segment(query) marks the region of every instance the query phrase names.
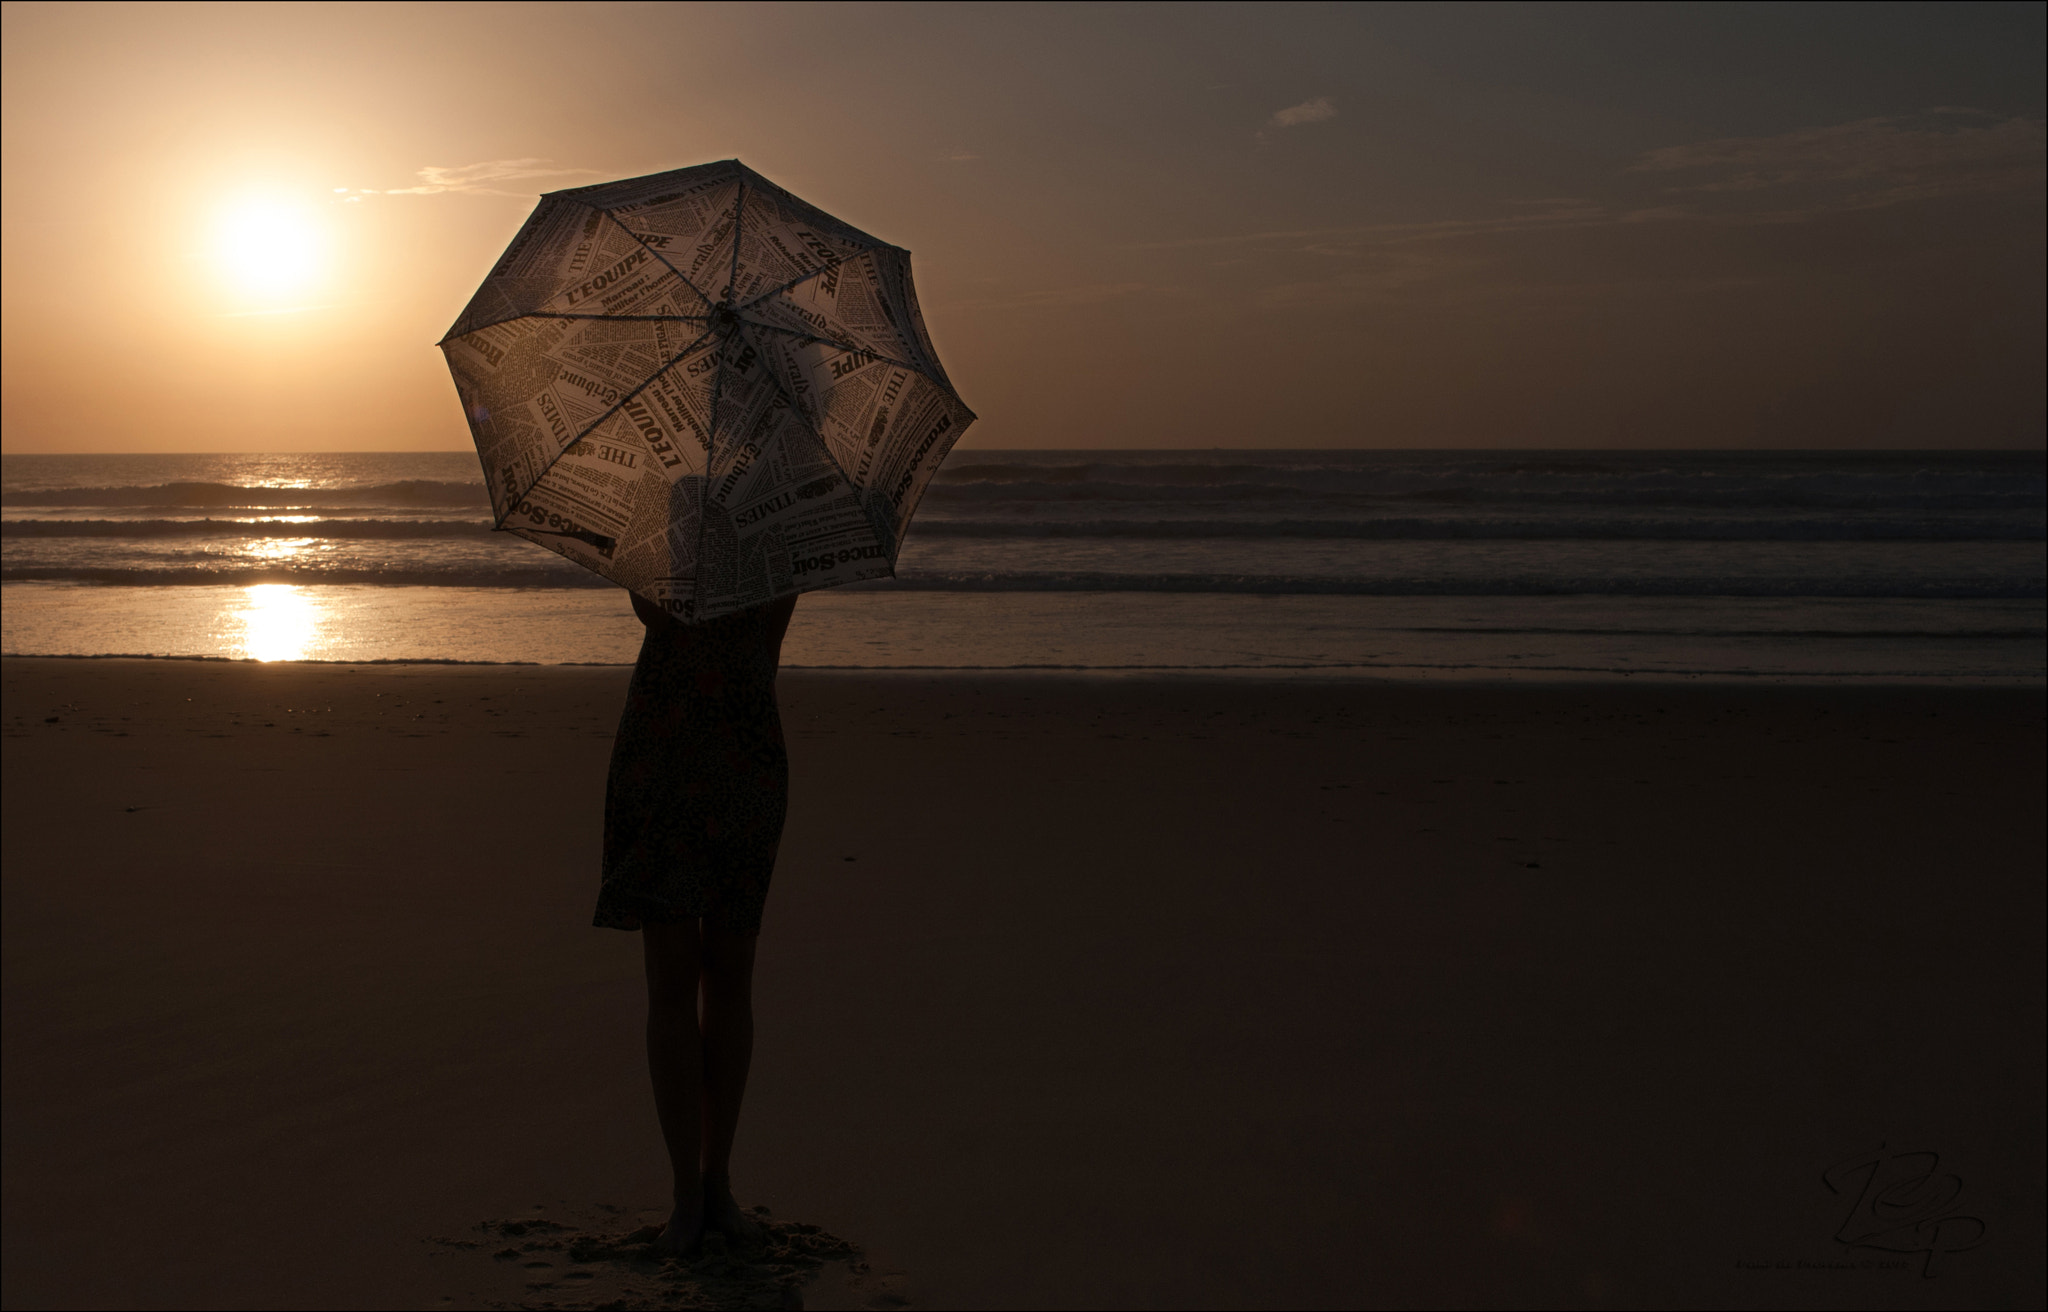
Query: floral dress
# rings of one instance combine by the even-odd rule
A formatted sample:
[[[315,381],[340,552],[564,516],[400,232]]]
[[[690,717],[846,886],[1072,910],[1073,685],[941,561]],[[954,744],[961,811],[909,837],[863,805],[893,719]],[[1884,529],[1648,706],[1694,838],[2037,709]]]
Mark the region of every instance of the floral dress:
[[[701,918],[738,933],[758,934],[787,807],[788,764],[775,693],[778,652],[772,607],[759,608],[688,626],[658,621],[650,624],[637,660],[610,762],[606,800],[602,877],[594,925],[635,931],[645,924]]]

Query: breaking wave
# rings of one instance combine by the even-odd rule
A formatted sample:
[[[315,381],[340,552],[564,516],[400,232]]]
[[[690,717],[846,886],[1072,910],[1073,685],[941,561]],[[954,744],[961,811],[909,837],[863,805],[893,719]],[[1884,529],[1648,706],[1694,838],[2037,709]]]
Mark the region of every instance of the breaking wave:
[[[466,483],[425,480],[408,480],[357,488],[245,486],[208,482],[171,483],[149,486],[74,487],[12,489],[0,494],[0,506],[112,507],[296,509],[392,507],[457,507],[489,509],[482,482]]]
[[[1424,458],[1316,459],[1304,453],[1275,453],[1290,458],[1237,462],[1107,460],[1079,462],[961,460],[938,473],[926,496],[936,504],[1041,503],[1319,503],[1357,507],[1522,505],[1645,506],[1841,510],[2009,510],[2048,507],[2048,481],[2041,459],[2032,453],[1985,453],[1975,456],[1856,453],[1851,463],[1834,454],[1688,453],[1684,460],[1631,456],[1526,459],[1443,453]]]
[[[1086,571],[904,571],[895,578],[851,585],[849,589],[970,592],[1113,592],[1363,596],[1618,596],[2038,599],[2048,595],[2040,577],[1775,577],[1696,575],[1573,575],[1553,573],[1493,577],[1433,576],[1374,578],[1216,573],[1125,573]],[[0,567],[0,581],[142,586],[291,584],[308,585],[358,584],[509,589],[609,588],[614,584],[563,562],[539,561],[532,567],[366,568],[347,565],[192,565],[146,569],[88,566],[41,565]]]
[[[2034,541],[2048,537],[2048,515],[1971,514],[1708,517],[1671,516],[1537,517],[1393,517],[1338,519],[1202,519],[1190,518],[1031,520],[928,515],[916,522],[911,535],[919,539],[1053,540],[1058,539],[1224,540],[1299,539],[1386,541],[1591,540],[1608,541]],[[347,518],[243,519],[207,517],[174,519],[17,519],[0,521],[0,537],[41,539],[70,538],[170,539],[207,538],[382,540],[489,538],[494,533],[489,520]]]
[[[1539,540],[1666,541],[2030,541],[2048,538],[2048,513],[1975,513],[1960,514],[1703,517],[1682,515],[1513,517],[1474,516],[1240,519],[1153,518],[1147,519],[980,519],[935,515],[920,519],[910,532],[917,538],[1054,539],[1093,538],[1164,539],[1338,539],[1392,541]]]
[[[489,537],[494,531],[488,521],[346,519],[286,520],[220,520],[204,518],[176,520],[0,520],[0,536],[24,538],[122,538],[126,539],[218,537],[303,539],[308,538],[367,540]]]

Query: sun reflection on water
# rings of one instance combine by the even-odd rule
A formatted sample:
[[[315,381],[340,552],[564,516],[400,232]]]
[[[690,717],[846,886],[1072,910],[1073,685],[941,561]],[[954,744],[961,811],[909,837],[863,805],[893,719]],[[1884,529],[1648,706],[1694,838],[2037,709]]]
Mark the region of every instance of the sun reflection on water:
[[[243,656],[263,662],[305,659],[317,636],[321,619],[318,606],[294,584],[264,584],[244,587],[245,603],[238,616],[243,629],[241,644]]]
[[[301,538],[260,540],[250,543],[246,549],[247,554],[265,560],[287,562],[307,553],[317,545],[315,538]]]

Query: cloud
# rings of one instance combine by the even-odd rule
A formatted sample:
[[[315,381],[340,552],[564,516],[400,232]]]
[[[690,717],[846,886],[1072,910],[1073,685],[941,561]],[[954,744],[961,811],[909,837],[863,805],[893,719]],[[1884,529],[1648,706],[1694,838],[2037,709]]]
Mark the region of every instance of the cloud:
[[[1578,200],[1546,200],[1520,203],[1529,207],[1539,207],[1538,212],[1476,219],[1451,219],[1423,222],[1337,226],[1307,229],[1279,230],[1131,245],[1130,250],[1174,250],[1259,244],[1278,249],[1323,255],[1345,253],[1360,249],[1426,242],[1492,233],[1594,225],[1613,221],[1609,210],[1593,202]]]
[[[1652,150],[1640,156],[1616,177],[1616,192],[1605,199],[1549,197],[1508,202],[1512,213],[1418,222],[1261,231],[1138,245],[1127,249],[1263,248],[1268,253],[1329,257],[1467,238],[1585,228],[1687,222],[1742,226],[1794,223],[1925,199],[2038,187],[2047,175],[2048,136],[2040,119],[1998,119],[1974,111],[1940,107],[1921,116],[1876,118],[1766,137],[1724,138]],[[1280,112],[1273,121],[1323,103],[1323,99]],[[1646,194],[1640,184],[1669,181]]]
[[[2022,118],[1998,120],[1967,110],[1940,108],[1921,116],[1873,118],[1765,137],[1724,138],[1649,151],[1628,167],[1631,174],[1714,174],[1665,187],[1666,193],[1731,196],[1783,188],[1820,188],[1831,194],[1814,207],[1822,211],[1879,207],[1930,197],[2000,190],[2041,181],[2047,140],[2042,121]]]
[[[1337,108],[1331,97],[1323,96],[1278,110],[1268,119],[1267,126],[1278,128],[1287,128],[1330,120],[1337,115]]]
[[[532,189],[504,190],[490,184],[548,179],[563,179],[596,174],[598,170],[554,167],[552,160],[533,158],[485,161],[461,166],[427,166],[416,171],[421,185],[385,191],[389,195],[426,195],[453,192],[526,198],[536,194]],[[367,190],[362,194],[378,194]]]
[[[1721,138],[1653,150],[1619,166],[1590,195],[1505,198],[1484,212],[1405,222],[1375,222],[1241,232],[1125,246],[1134,257],[1191,260],[1241,290],[1257,307],[1278,311],[1406,302],[1419,295],[1468,299],[1560,295],[1572,285],[1592,294],[1707,280],[1738,281],[1777,275],[1754,272],[1759,251],[1775,251],[1785,267],[1810,265],[1826,253],[1794,229],[1893,206],[1942,201],[2008,230],[2013,219],[2000,197],[2038,191],[2047,175],[2048,140],[2039,119],[2002,119],[1972,111],[1932,110],[1915,116],[1869,119],[1765,137]]]

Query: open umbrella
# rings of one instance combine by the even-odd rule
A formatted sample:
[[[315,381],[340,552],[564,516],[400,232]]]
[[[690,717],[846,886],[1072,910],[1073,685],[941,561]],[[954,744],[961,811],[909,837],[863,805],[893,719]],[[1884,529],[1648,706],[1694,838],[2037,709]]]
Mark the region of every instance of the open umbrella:
[[[545,195],[441,343],[475,438],[498,527],[541,544],[692,621],[804,591],[892,574],[904,532],[925,485],[974,416],[953,391],[925,329],[911,284],[909,253],[834,219],[732,160]]]

